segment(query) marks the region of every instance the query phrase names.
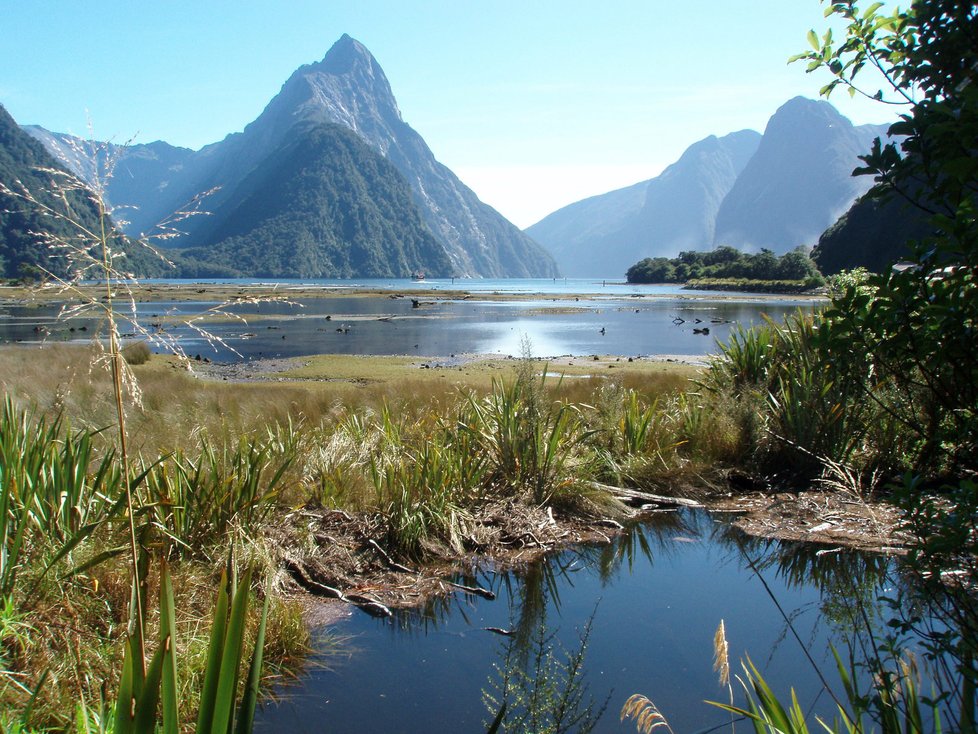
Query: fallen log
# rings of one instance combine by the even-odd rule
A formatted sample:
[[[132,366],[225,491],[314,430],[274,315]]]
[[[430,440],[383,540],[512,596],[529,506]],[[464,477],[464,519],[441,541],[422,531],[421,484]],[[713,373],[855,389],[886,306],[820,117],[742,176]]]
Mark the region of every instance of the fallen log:
[[[407,573],[417,574],[417,571],[416,571],[394,561],[386,551],[373,539],[368,539],[368,543],[384,560],[391,569]]]
[[[604,484],[597,482],[589,482],[590,487],[595,490],[605,492],[632,502],[650,503],[662,506],[668,506],[698,508],[705,507],[702,503],[687,498],[664,496],[639,490]]]
[[[377,601],[365,596],[357,594],[348,594],[345,600],[372,616],[384,618],[389,618],[393,616],[391,610],[386,606]]]
[[[298,584],[311,593],[320,596],[337,599],[343,601],[348,601],[341,590],[322,583],[311,578],[304,568],[298,564],[290,560],[285,560],[285,567],[289,574]]]

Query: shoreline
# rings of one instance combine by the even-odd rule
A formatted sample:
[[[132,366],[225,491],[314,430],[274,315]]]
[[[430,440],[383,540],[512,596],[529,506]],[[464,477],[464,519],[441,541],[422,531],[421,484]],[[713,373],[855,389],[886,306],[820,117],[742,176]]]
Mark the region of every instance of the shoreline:
[[[671,299],[675,300],[764,301],[795,301],[814,302],[828,300],[824,294],[785,294],[730,291],[708,292],[690,290],[679,293],[643,293],[642,288],[657,287],[653,284],[636,285],[632,292],[611,294],[599,293],[530,291],[518,292],[469,290],[462,287],[442,290],[431,288],[383,288],[361,285],[344,286],[279,283],[136,283],[118,286],[118,294],[121,300],[131,299],[138,303],[161,301],[199,301],[225,303],[252,302],[258,300],[282,300],[321,299],[358,297],[363,298],[422,298],[440,300],[487,300],[491,301],[550,300],[554,301],[627,299],[648,300]],[[66,288],[51,285],[39,287],[16,285],[0,285],[0,305],[26,305],[32,303],[75,302],[86,299],[99,300],[104,296],[104,285],[87,284]],[[615,283],[616,286],[631,286],[625,283]]]

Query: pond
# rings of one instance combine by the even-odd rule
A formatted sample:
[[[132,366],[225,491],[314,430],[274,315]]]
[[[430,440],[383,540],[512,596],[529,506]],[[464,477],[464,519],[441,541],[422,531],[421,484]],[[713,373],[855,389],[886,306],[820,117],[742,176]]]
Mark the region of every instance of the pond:
[[[891,562],[886,558],[837,548],[747,538],[721,518],[697,510],[658,514],[608,544],[569,549],[515,571],[474,570],[456,581],[491,588],[498,596],[492,601],[458,592],[421,610],[399,613],[392,622],[354,612],[329,630],[343,641],[324,644],[296,683],[278,691],[279,701],[261,708],[256,732],[484,732],[492,716],[482,699],[500,681],[499,671],[524,656],[533,671],[535,639],[558,655],[579,650],[582,632],[591,624],[582,677],[597,705],[608,704],[595,732],[635,732],[633,722],[619,723],[619,709],[632,693],[642,693],[653,700],[676,732],[697,732],[730,722],[729,715],[702,701],[729,699],[713,670],[713,634],[723,619],[729,644],[732,673],[739,672],[738,661],[749,655],[777,692],[786,695],[794,687],[804,708],[832,717],[834,708],[804,654],[795,633],[833,682],[836,677],[828,643],[839,643],[854,626],[855,602],[865,602],[871,615]],[[485,628],[498,628],[513,633],[504,637]],[[791,619],[792,632],[777,605]]]
[[[189,356],[199,355],[217,361],[329,354],[446,356],[458,354],[522,355],[525,342],[535,357],[602,354],[630,357],[653,355],[701,356],[717,352],[717,340],[724,341],[733,329],[758,323],[767,315],[776,320],[799,308],[813,308],[810,300],[738,297],[735,301],[722,294],[683,295],[676,287],[649,286],[637,291],[635,286],[608,286],[606,292],[588,293],[588,282],[558,283],[562,289],[577,286],[582,294],[576,301],[549,281],[488,281],[464,300],[443,297],[437,288],[425,283],[432,296],[399,297],[391,282],[368,282],[357,284],[366,288],[389,287],[390,296],[338,296],[293,302],[238,305],[228,310],[243,319],[220,317],[199,322],[215,339],[208,339],[179,322],[205,312],[218,304],[209,301],[140,303],[136,310],[137,319],[146,329],[160,329],[176,340]],[[0,307],[0,343],[88,340],[100,325],[94,320],[59,321],[56,306],[28,307],[10,304]],[[478,294],[492,292],[520,296],[515,300],[493,300]]]

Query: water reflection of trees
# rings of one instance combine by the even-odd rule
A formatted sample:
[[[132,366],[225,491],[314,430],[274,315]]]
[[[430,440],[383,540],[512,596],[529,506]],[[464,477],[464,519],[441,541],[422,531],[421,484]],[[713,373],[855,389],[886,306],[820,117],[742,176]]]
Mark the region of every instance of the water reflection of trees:
[[[718,522],[709,512],[683,509],[675,512],[655,513],[627,527],[609,543],[587,544],[542,557],[518,568],[496,573],[491,568],[475,567],[450,579],[461,586],[488,588],[509,603],[513,638],[526,644],[549,608],[560,612],[562,588],[574,587],[574,575],[588,569],[597,574],[603,585],[613,584],[640,564],[654,565],[660,559],[673,557],[681,551],[675,539],[683,537],[705,540],[727,553],[727,561],[759,575],[771,572],[789,588],[815,587],[820,595],[820,614],[842,635],[870,619],[876,620],[881,590],[888,584],[899,583],[891,558],[883,555],[805,542],[751,537],[728,522]],[[451,594],[430,598],[419,608],[395,612],[393,629],[400,633],[426,633],[435,629],[450,616],[459,615],[467,622],[475,604],[484,602],[459,590]]]

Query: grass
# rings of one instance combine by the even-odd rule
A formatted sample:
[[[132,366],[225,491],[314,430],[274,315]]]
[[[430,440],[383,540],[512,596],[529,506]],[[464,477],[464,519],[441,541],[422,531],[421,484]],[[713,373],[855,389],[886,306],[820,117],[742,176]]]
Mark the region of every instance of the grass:
[[[649,433],[655,421],[647,406],[667,404],[696,371],[670,364],[601,361],[560,367],[577,378],[544,377],[544,362],[503,360],[461,365],[461,370],[422,369],[414,360],[382,358],[324,358],[308,360],[297,380],[238,383],[197,378],[176,360],[162,355],[129,367],[139,383],[141,402],[125,404],[133,514],[125,512],[125,470],[114,439],[113,381],[84,348],[53,344],[42,348],[0,348],[0,383],[7,399],[0,425],[2,493],[0,598],[14,613],[4,616],[5,687],[0,687],[0,710],[23,711],[36,692],[29,723],[65,728],[82,700],[85,715],[99,719],[103,688],[113,691],[124,668],[122,640],[129,639],[132,661],[141,659],[137,649],[152,650],[151,634],[132,633],[128,530],[131,517],[139,546],[169,560],[181,668],[180,697],[195,711],[207,658],[203,617],[229,548],[262,579],[276,576],[281,540],[264,540],[293,508],[331,506],[378,517],[389,553],[412,560],[465,549],[468,523],[485,503],[508,496],[533,505],[573,503],[579,479],[591,477],[596,445],[623,440],[638,455],[657,445]],[[294,607],[273,594],[267,625],[267,647],[272,664],[297,657],[307,639]],[[603,429],[588,402],[612,382],[627,391],[625,439],[598,439]],[[140,565],[140,603],[146,630],[159,627],[161,571]],[[248,615],[249,640],[256,632],[257,616]],[[64,608],[72,609],[69,629],[60,622]]]

